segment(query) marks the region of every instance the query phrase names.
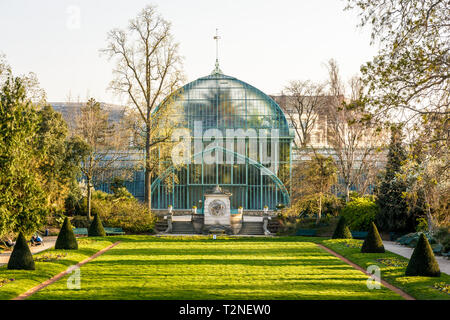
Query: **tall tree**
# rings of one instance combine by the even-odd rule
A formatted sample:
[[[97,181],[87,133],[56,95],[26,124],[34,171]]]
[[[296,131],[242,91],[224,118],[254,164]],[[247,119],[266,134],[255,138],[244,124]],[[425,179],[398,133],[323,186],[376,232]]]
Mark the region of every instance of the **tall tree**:
[[[405,198],[405,194],[408,186],[405,179],[401,179],[402,167],[407,156],[403,142],[403,135],[400,128],[393,126],[391,134],[391,141],[389,147],[385,172],[377,192],[377,203],[380,209],[379,213],[376,217],[377,224],[382,230],[389,231],[406,231],[411,228],[411,220],[408,211],[408,206]]]
[[[344,183],[344,193],[346,197],[346,201],[349,201],[349,194],[352,186],[357,188],[360,193],[364,194],[370,184],[374,182],[372,179],[377,171],[377,163],[380,159],[379,149],[383,144],[383,140],[384,136],[377,130],[376,126],[371,120],[371,115],[366,109],[365,101],[362,97],[363,87],[361,80],[357,77],[352,78],[349,83],[350,93],[346,99],[345,86],[341,79],[338,66],[335,60],[330,60],[328,64],[329,78],[329,93],[332,98],[328,108],[328,141],[334,152],[337,159],[336,163],[339,169],[339,173]]]
[[[368,88],[367,100],[372,106],[377,115],[389,121],[401,121],[409,132],[413,151],[408,157],[408,175],[413,178],[408,193],[414,204],[420,189],[424,193],[429,212],[429,223],[433,212],[439,215],[443,208],[448,208],[447,194],[449,190],[448,175],[450,164],[449,158],[450,124],[449,119],[450,109],[449,103],[450,97],[450,7],[447,0],[400,0],[384,1],[362,0],[348,0],[348,9],[356,10],[361,18],[361,27],[369,27],[372,32],[372,43],[378,42],[380,49],[372,61],[365,64],[361,69],[364,81]]]
[[[108,45],[102,51],[117,63],[113,72],[114,76],[111,86],[117,93],[124,94],[129,98],[130,102],[137,110],[144,124],[145,132],[145,198],[149,211],[151,208],[151,190],[152,168],[153,164],[152,159],[159,144],[169,140],[170,136],[155,134],[155,129],[161,119],[158,107],[165,97],[179,87],[183,78],[181,70],[181,58],[178,52],[179,45],[175,42],[171,32],[171,24],[159,15],[154,6],[147,6],[135,18],[130,20],[127,30],[113,29],[108,34]]]
[[[45,202],[45,193],[42,187],[42,180],[38,173],[38,165],[42,158],[36,147],[36,133],[38,122],[38,117],[31,101],[27,97],[25,87],[21,78],[9,75],[6,79],[0,92],[0,135],[0,236],[12,231],[16,232],[22,231],[28,235],[45,222],[46,211]]]
[[[74,141],[68,137],[69,135],[68,128],[60,113],[54,111],[51,106],[47,105],[37,111],[38,121],[36,129],[36,148],[43,156],[38,165],[39,172],[42,180],[42,184],[46,195],[46,204],[51,212],[60,211],[64,209],[65,198],[67,197],[71,183],[79,175],[81,160],[83,157],[83,153],[80,154],[80,150],[73,147]]]
[[[310,81],[291,81],[285,88],[283,93],[287,94],[289,101],[286,102],[285,106],[285,110],[295,131],[296,137],[294,141],[296,148],[301,149],[305,149],[311,142],[311,135],[313,130],[318,124],[320,114],[324,114],[324,110],[328,102],[325,89],[326,85],[322,83],[313,83]]]
[[[108,120],[108,112],[102,109],[100,103],[92,98],[81,108],[79,117],[77,118],[76,131],[77,136],[80,141],[73,140],[73,143],[78,146],[77,149],[81,150],[84,155],[81,170],[86,180],[87,186],[87,213],[89,220],[91,217],[91,195],[94,180],[103,174],[108,173],[117,162],[117,161],[126,157],[126,153],[123,150],[128,143],[129,136],[127,131],[120,128],[117,123],[110,123]]]
[[[308,198],[312,196],[317,199],[317,209],[318,207],[316,223],[319,223],[322,215],[323,199],[326,196],[330,194],[331,187],[337,182],[337,168],[332,157],[326,157],[319,154],[314,149],[314,154],[312,159],[305,163],[300,163],[296,165],[300,166],[300,170],[296,170],[295,179],[301,181],[297,188],[295,188],[294,192],[300,202],[304,198]]]

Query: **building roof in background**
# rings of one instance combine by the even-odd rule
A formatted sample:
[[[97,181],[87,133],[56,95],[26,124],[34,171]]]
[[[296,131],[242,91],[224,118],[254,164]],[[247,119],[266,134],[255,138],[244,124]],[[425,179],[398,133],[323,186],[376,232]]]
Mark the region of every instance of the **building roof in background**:
[[[75,128],[76,117],[79,115],[81,107],[87,102],[47,102],[52,106],[54,110],[62,114],[63,118],[68,124],[69,128]],[[104,103],[100,101],[101,108],[109,112],[109,121],[114,122],[118,122],[123,118],[126,107],[124,106]]]

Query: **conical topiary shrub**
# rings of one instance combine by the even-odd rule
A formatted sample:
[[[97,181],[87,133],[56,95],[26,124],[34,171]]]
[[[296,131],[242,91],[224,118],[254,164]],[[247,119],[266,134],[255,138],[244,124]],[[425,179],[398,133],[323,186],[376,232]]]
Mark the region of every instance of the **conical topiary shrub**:
[[[24,235],[20,232],[13,250],[8,263],[7,267],[8,269],[23,270],[35,270],[35,264],[30,250]]]
[[[333,235],[332,238],[333,239],[352,239],[352,236],[350,231],[346,223],[345,217],[341,216],[340,220],[339,220]]]
[[[424,234],[422,233],[414,250],[406,269],[405,275],[410,276],[419,276],[440,277],[440,271],[439,266],[435,258],[434,254],[428,241]]]
[[[363,253],[384,253],[385,249],[383,243],[376,226],[374,222],[372,222],[367,236],[366,237],[362,246],[361,251]]]
[[[70,222],[67,216],[64,221],[62,226],[55,244],[55,249],[62,249],[77,250],[78,248],[78,244]]]
[[[106,236],[106,234],[100,219],[99,214],[94,215],[94,219],[90,225],[89,229],[88,230],[88,235],[89,237],[100,236]]]

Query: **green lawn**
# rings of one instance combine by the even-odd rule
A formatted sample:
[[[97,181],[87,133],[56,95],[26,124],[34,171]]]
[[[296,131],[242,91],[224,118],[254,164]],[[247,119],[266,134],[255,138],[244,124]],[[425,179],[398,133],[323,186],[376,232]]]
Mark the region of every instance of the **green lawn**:
[[[366,283],[368,277],[318,247],[306,238],[292,237],[270,238],[221,238],[214,240],[201,237],[180,238],[168,237],[162,238],[146,236],[123,236],[117,237],[99,238],[95,246],[99,249],[117,240],[122,240],[120,244],[81,268],[81,290],[67,290],[66,277],[33,295],[30,299],[402,299],[398,295],[383,287],[379,290],[368,290]],[[14,276],[19,280],[7,284],[0,289],[0,298],[6,299],[25,291],[29,287],[55,274],[65,266],[73,264],[77,258],[72,254],[57,263],[37,262],[38,270],[34,272],[27,271],[16,272]],[[88,255],[95,252],[93,242],[82,246],[81,254],[91,250]],[[0,269],[1,278],[6,270]]]
[[[446,293],[434,288],[434,285],[440,283],[450,284],[450,276],[446,274],[441,274],[440,278],[428,277],[411,277],[405,276],[405,270],[409,260],[396,254],[389,252],[381,254],[363,254],[358,247],[362,245],[363,240],[324,240],[322,244],[345,257],[356,264],[366,269],[370,265],[379,265],[382,279],[395,286],[417,299],[432,300],[430,299],[450,300],[450,294]]]
[[[34,255],[36,270],[32,271],[16,270],[7,270],[6,266],[0,267],[0,300],[12,299],[61,272],[65,270],[70,266],[75,264],[91,256],[100,250],[111,244],[111,239],[107,238],[94,241],[86,238],[84,239],[79,239],[79,250],[58,250],[50,249],[35,255]],[[58,255],[65,255],[59,259],[47,262],[41,262],[35,261],[46,257],[54,257]],[[2,279],[10,282],[2,285]],[[8,281],[12,278],[14,281]]]

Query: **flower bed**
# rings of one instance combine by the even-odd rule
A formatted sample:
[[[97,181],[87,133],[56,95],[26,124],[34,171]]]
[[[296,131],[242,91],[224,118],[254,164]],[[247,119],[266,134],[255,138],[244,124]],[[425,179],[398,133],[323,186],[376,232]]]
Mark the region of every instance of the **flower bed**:
[[[8,283],[13,281],[16,280],[12,278],[10,279],[0,279],[0,287],[2,287]]]
[[[445,282],[434,283],[433,288],[434,288],[442,292],[446,293],[450,295],[450,284],[446,284]]]
[[[67,256],[67,253],[61,254],[55,254],[47,253],[49,254],[44,254],[36,258],[35,261],[40,262],[50,262],[58,260]]]
[[[375,260],[387,266],[396,267],[405,267],[409,264],[406,262],[396,258],[380,258]]]
[[[354,248],[358,249],[362,248],[362,246],[363,242],[359,240],[351,239],[347,239],[349,240],[345,240],[340,243],[342,245],[349,248]]]

